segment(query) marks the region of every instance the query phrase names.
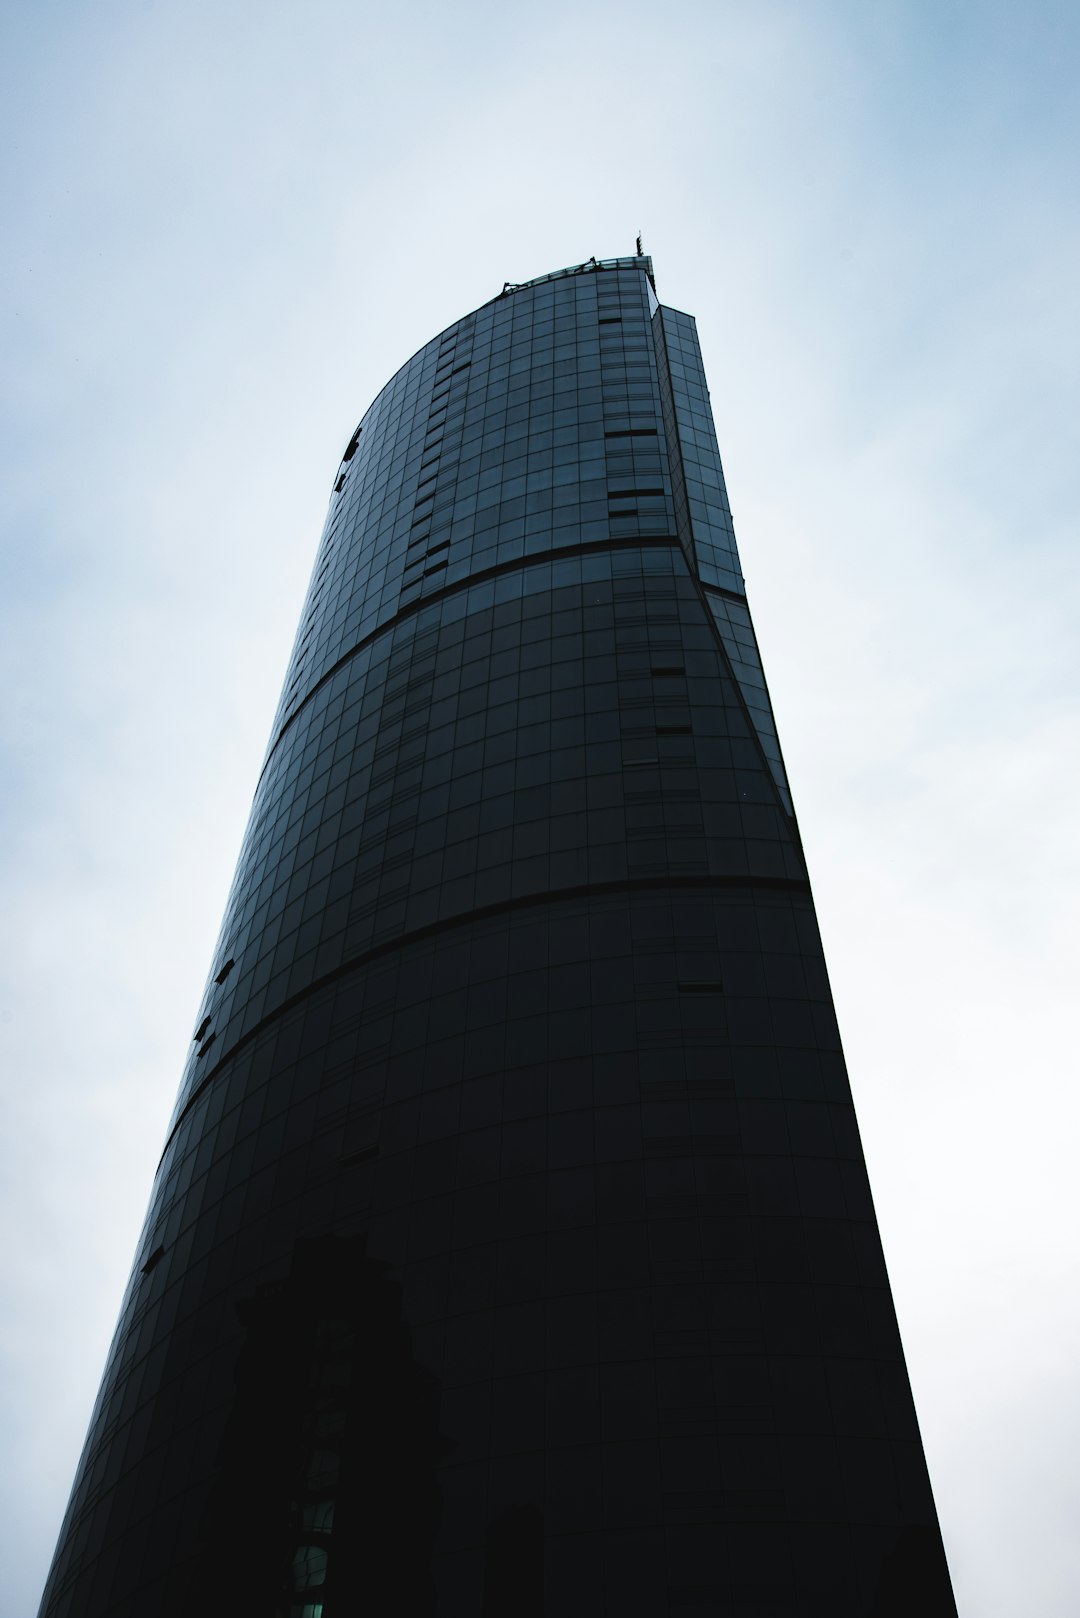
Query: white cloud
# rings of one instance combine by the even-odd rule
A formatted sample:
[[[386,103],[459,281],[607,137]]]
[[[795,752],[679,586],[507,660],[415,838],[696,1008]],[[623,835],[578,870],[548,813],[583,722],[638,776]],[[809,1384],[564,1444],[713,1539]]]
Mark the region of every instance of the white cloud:
[[[1065,1380],[1078,1352],[1071,1171],[1076,789],[1076,390],[1075,25],[1054,7],[983,8],[977,31],[935,8],[773,4],[503,8],[147,5],[55,5],[10,19],[3,178],[8,229],[3,624],[5,787],[2,1179],[6,1227],[2,1408],[12,1481],[4,1500],[12,1615],[36,1601],[118,1304],[342,441],[376,390],[413,348],[502,285],[584,257],[625,252],[643,227],[665,299],[698,315],[743,556],[809,857],[920,1413],[962,1609],[995,1618],[1030,1609],[1065,1618],[1080,1601],[1071,1459],[1078,1431]]]

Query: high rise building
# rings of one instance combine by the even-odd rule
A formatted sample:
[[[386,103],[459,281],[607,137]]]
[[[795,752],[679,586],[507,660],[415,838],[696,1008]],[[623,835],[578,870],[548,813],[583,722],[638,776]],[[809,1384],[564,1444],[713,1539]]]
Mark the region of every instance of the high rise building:
[[[645,1618],[769,1614],[776,1618],[954,1618],[952,1597],[889,1291],[796,823],[746,602],[693,318],[657,304],[650,259],[588,262],[503,291],[427,344],[386,385],[347,444],[142,1238],[43,1603],[48,1618],[354,1618]]]

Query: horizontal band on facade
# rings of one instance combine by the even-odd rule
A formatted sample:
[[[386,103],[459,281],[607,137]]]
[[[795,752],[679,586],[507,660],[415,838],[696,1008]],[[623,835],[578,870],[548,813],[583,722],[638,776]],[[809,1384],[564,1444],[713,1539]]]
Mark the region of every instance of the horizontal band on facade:
[[[812,900],[809,880],[785,877],[667,874],[574,886],[518,896],[432,922],[373,945],[348,962],[344,962],[288,998],[241,1036],[208,1072],[188,1098],[170,1130],[159,1161],[160,1168],[185,1118],[225,1065],[274,1022],[329,985],[339,981],[376,960],[430,938],[508,914],[576,900],[665,891],[732,892],[787,894]],[[677,993],[694,992],[695,985],[689,989],[679,983]]]
[[[428,606],[489,580],[538,566],[579,556],[649,548],[680,548],[680,541],[676,535],[655,534],[639,535],[584,542],[575,546],[563,546],[551,551],[518,558],[495,564],[470,574],[399,608],[395,614],[364,636],[337,659],[315,683],[297,706],[284,720],[267,753],[259,778],[260,783],[283,737],[308,704],[329,681],[356,656],[398,625]],[[743,597],[733,594],[732,599],[743,601]]]

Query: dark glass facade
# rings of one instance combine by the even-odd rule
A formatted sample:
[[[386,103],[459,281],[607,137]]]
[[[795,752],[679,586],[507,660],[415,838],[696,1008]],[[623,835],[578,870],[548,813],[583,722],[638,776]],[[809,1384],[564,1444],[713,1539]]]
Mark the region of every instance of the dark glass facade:
[[[346,448],[147,1220],[41,1610],[51,1618],[242,1615],[276,1618],[540,1618],[773,1615],[777,1618],[945,1618],[955,1612],[876,1226],[799,839],[744,591],[693,319],[657,304],[647,257],[591,263],[506,290],[430,342],[382,390]]]

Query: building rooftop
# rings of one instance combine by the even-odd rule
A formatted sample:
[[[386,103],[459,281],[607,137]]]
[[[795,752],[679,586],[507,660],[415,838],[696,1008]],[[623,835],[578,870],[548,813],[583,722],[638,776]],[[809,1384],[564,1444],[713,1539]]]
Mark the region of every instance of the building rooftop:
[[[599,260],[595,256],[582,263],[556,270],[520,283],[506,282],[497,297],[502,297],[558,279],[605,270],[636,268],[644,270],[655,292],[655,283],[651,256],[641,253],[630,256]]]

